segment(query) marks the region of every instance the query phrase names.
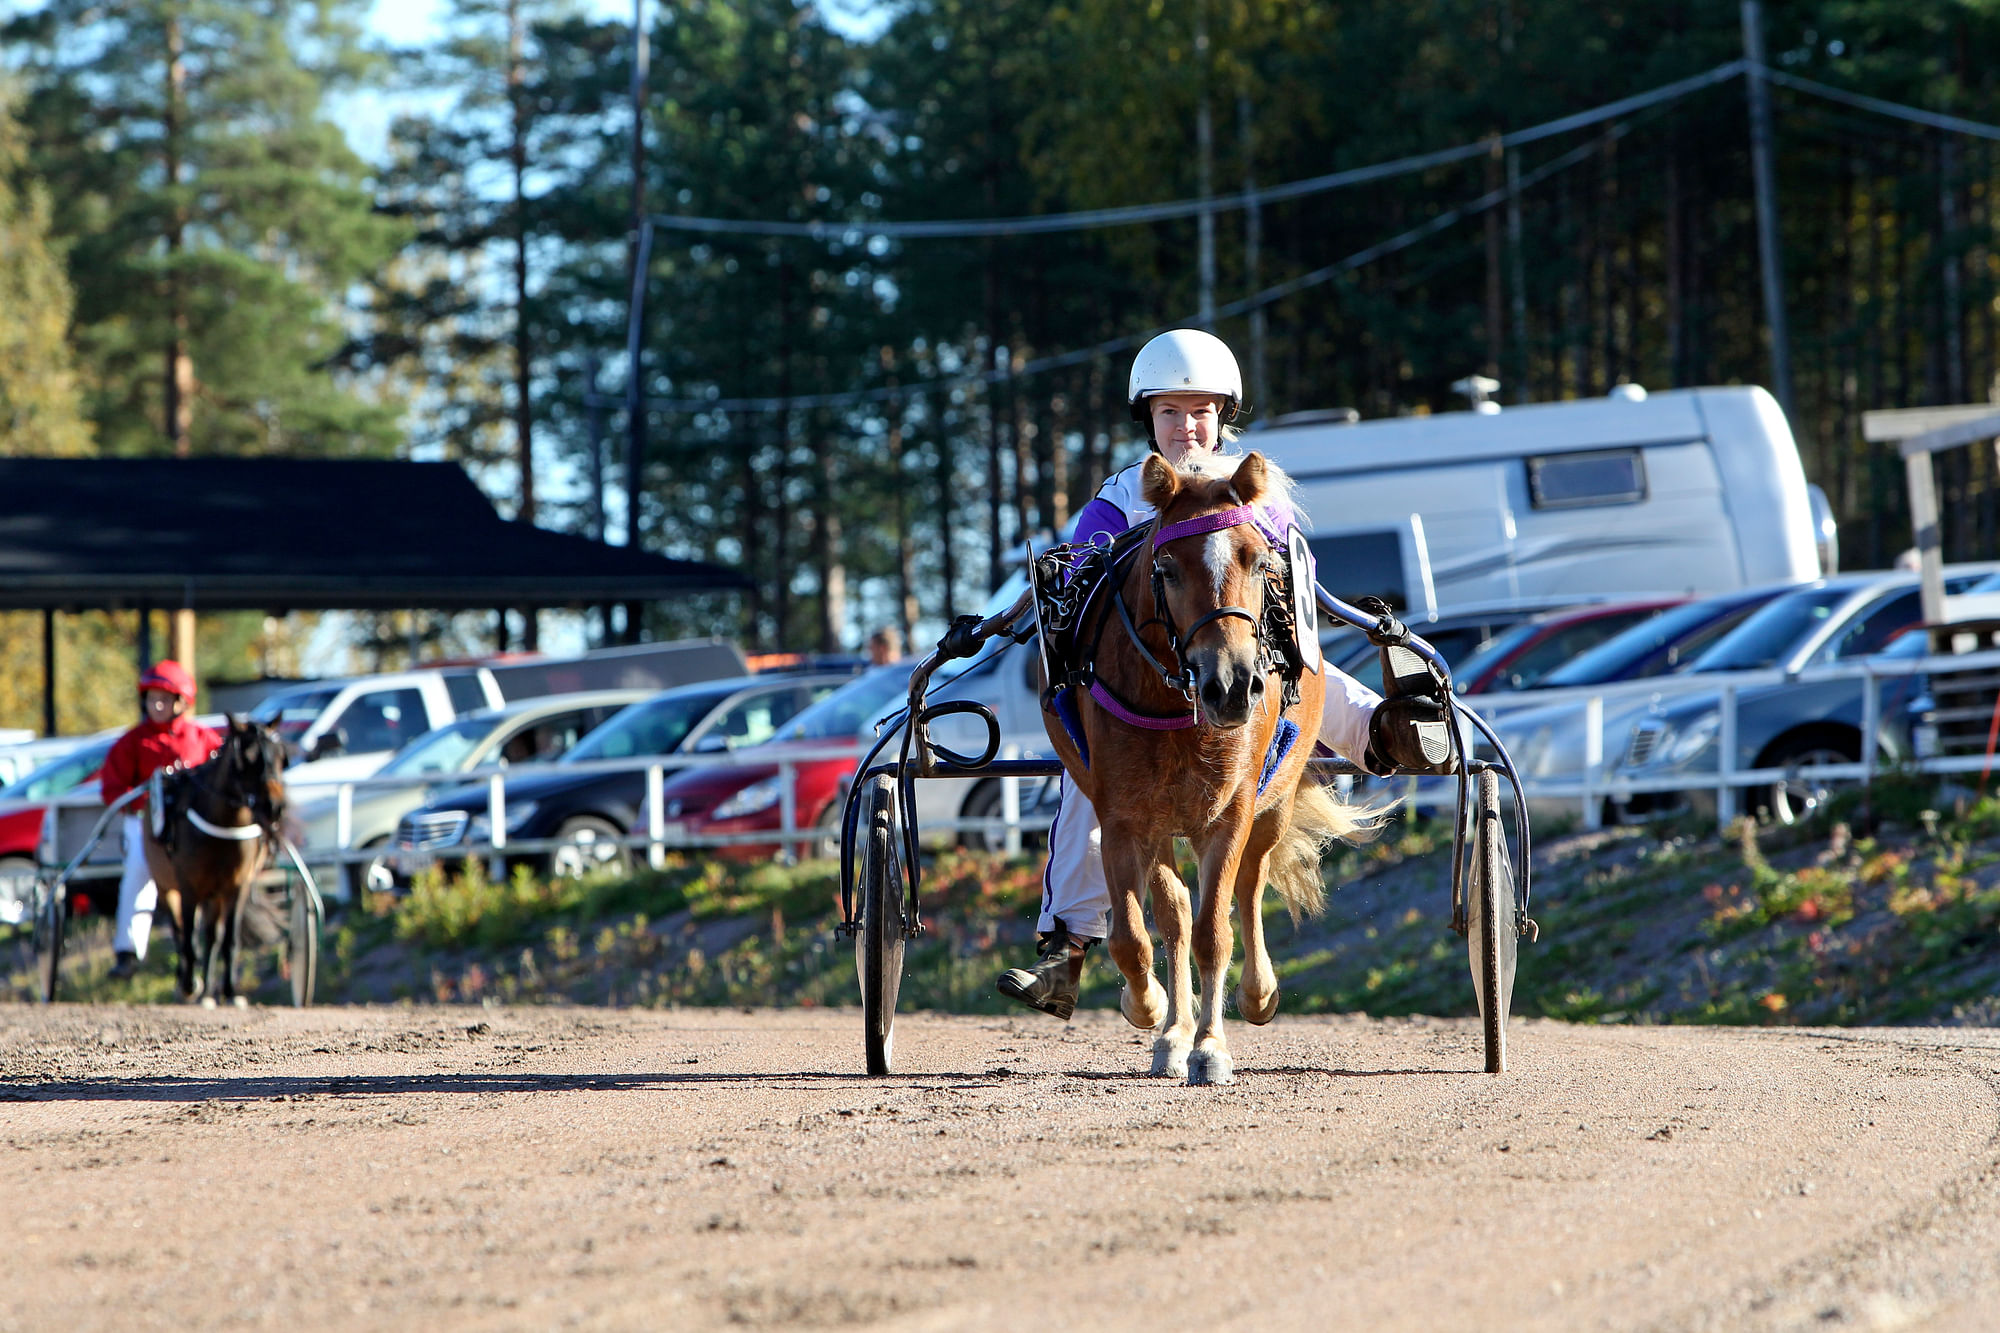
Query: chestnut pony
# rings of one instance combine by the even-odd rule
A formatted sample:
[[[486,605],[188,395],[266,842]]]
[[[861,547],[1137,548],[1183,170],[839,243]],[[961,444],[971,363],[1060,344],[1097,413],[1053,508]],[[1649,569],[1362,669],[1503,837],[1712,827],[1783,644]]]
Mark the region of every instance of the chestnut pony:
[[[154,796],[165,799],[158,834],[150,808],[144,830],[146,858],[174,932],[178,951],[177,986],[181,999],[240,1003],[236,990],[237,947],[244,895],[271,859],[285,811],[284,750],[275,734],[260,724],[231,716],[221,747],[202,765],[163,774]]]
[[[1259,637],[1268,580],[1284,557],[1247,518],[1248,506],[1283,497],[1287,481],[1255,452],[1241,459],[1204,459],[1177,469],[1157,454],[1146,460],[1142,493],[1159,515],[1142,548],[1115,579],[1133,633],[1120,627],[1121,611],[1109,596],[1096,597],[1082,640],[1095,640],[1093,673],[1111,701],[1095,690],[1075,700],[1088,761],[1056,717],[1044,713],[1047,731],[1070,776],[1098,812],[1111,906],[1110,954],[1126,981],[1120,1008],[1135,1028],[1157,1029],[1151,1073],[1199,1083],[1229,1083],[1234,1077],[1223,1024],[1225,978],[1235,946],[1228,908],[1234,903],[1246,953],[1237,1000],[1242,1017],[1260,1025],[1276,1015],[1279,995],[1262,928],[1262,897],[1268,881],[1296,918],[1323,908],[1320,854],[1332,839],[1372,831],[1381,811],[1344,807],[1304,771],[1319,729],[1324,699],[1323,675],[1310,669],[1298,677],[1298,702],[1286,711],[1271,653]],[[1188,838],[1199,860],[1199,898],[1194,905],[1175,869],[1174,838]],[[1169,983],[1164,989],[1154,975],[1141,895],[1149,895],[1168,961]],[[1291,744],[1267,778],[1265,768],[1283,718],[1297,726]],[[1194,700],[1168,682],[1160,668],[1187,674]],[[1189,953],[1202,978],[1197,1006]]]

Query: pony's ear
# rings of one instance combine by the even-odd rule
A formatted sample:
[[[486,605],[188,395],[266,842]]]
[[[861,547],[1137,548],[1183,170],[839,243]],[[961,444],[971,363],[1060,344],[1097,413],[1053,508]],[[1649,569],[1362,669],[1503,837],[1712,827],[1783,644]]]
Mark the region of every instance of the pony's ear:
[[[246,720],[233,713],[225,713],[229,729],[233,732],[247,730],[251,728]]]
[[[1181,489],[1181,477],[1177,470],[1159,454],[1150,454],[1145,462],[1142,473],[1142,497],[1157,510],[1164,510]]]
[[[1262,498],[1269,488],[1269,478],[1266,461],[1260,452],[1253,451],[1241,463],[1232,478],[1231,486],[1242,504],[1254,504]]]

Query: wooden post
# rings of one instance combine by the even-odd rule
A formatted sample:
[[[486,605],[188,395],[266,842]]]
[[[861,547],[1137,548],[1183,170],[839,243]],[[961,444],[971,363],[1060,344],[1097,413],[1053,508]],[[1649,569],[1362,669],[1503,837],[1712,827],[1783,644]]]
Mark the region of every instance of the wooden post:
[[[1932,456],[1929,451],[1909,451],[1905,460],[1914,545],[1918,551],[1921,585],[1921,613],[1925,624],[1937,624],[1944,618],[1941,535]]]
[[[1770,102],[1764,62],[1765,55],[1759,0],[1742,0],[1741,20],[1747,70],[1753,171],[1762,287],[1771,347],[1772,389],[1788,421],[1797,429],[1792,393],[1788,330],[1783,298],[1782,261],[1774,177]]]
[[[197,676],[196,643],[196,615],[192,608],[182,607],[170,612],[169,635],[169,656],[180,663],[192,676]]]

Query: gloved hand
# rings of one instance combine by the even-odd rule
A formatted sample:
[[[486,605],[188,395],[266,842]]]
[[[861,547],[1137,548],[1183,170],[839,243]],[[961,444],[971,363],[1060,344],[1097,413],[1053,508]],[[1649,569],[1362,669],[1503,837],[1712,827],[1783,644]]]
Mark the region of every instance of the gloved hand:
[[[1457,771],[1449,729],[1453,725],[1448,706],[1438,696],[1425,694],[1407,694],[1385,699],[1371,716],[1365,766],[1379,775],[1393,771],[1440,774]]]
[[[1392,609],[1386,601],[1375,595],[1364,595],[1354,601],[1355,608],[1377,618],[1378,624],[1365,632],[1371,642],[1380,647],[1407,642],[1408,634],[1407,628],[1393,616]]]

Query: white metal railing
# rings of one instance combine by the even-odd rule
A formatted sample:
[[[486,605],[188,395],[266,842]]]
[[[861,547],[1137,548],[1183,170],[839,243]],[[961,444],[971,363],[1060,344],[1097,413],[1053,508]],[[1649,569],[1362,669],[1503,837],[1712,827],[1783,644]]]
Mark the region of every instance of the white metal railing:
[[[1736,815],[1742,789],[1804,778],[1870,783],[1876,774],[1881,726],[1879,683],[1885,678],[2000,667],[2000,649],[1969,654],[1893,660],[1878,657],[1791,673],[1775,670],[1662,678],[1530,693],[1507,703],[1520,706],[1581,702],[1586,718],[1583,769],[1575,776],[1520,775],[1530,801],[1577,802],[1587,828],[1600,823],[1603,800],[1649,793],[1714,790],[1719,819],[1725,823]],[[556,765],[491,766],[467,772],[358,779],[300,787],[293,794],[334,795],[334,844],[303,847],[308,864],[343,868],[367,863],[398,849],[395,843],[353,846],[353,803],[358,793],[389,788],[408,790],[486,784],[487,837],[461,840],[434,851],[439,858],[483,857],[499,868],[508,854],[542,854],[575,844],[569,839],[513,837],[506,828],[509,780],[558,772],[577,774],[644,771],[643,823],[615,841],[657,866],[669,851],[745,845],[777,845],[785,858],[807,855],[831,830],[800,825],[796,800],[798,764],[828,759],[859,759],[852,746],[793,750],[778,759],[747,751],[656,756]],[[1742,770],[1735,765],[1740,694],[1780,684],[1807,684],[1830,679],[1859,679],[1862,693],[1861,758],[1857,763]],[[1717,696],[1716,767],[1650,779],[1599,773],[1607,753],[1623,755],[1628,737],[1605,735],[1606,706],[1653,696],[1664,702],[1705,694]],[[661,797],[667,771],[694,766],[775,767],[780,792],[777,828],[729,833],[694,833],[666,815]],[[924,833],[980,833],[997,836],[1008,851],[1019,851],[1023,833],[1047,830],[1049,819],[1024,806],[1022,787],[1043,779],[1001,776],[999,814],[983,818],[925,818]],[[1987,767],[1984,755],[1914,757],[1908,767],[1939,774],[1975,772]],[[1419,784],[1406,784],[1412,805],[1431,808],[1455,799],[1455,782]],[[78,870],[79,878],[118,873],[117,857],[101,852]],[[70,809],[100,806],[94,789],[57,797],[49,804]],[[42,860],[61,864],[79,849],[42,847]],[[1007,744],[1002,757],[1020,758],[1021,746]]]
[[[798,766],[827,759],[859,760],[860,754],[850,745],[794,749],[777,758],[750,751],[649,756],[558,765],[499,765],[453,773],[376,777],[312,784],[292,790],[291,800],[334,798],[334,844],[307,845],[301,849],[308,865],[342,868],[370,863],[387,854],[414,851],[437,860],[485,859],[497,876],[507,855],[547,853],[577,845],[571,838],[517,838],[507,830],[508,781],[562,774],[645,772],[645,794],[639,809],[641,824],[614,841],[657,867],[669,851],[748,845],[776,845],[785,860],[812,854],[814,844],[837,835],[837,827],[800,825],[797,804]],[[468,837],[431,849],[403,849],[394,841],[354,846],[354,800],[358,793],[386,789],[409,791],[476,786],[484,782],[486,837]],[[777,828],[724,833],[696,833],[666,815],[662,797],[667,772],[686,767],[776,768],[780,816]],[[977,832],[1000,837],[1009,851],[1018,851],[1023,831],[1047,830],[1050,820],[1023,808],[1022,784],[1040,786],[1042,779],[1000,776],[1001,813],[998,817],[925,819],[924,833]],[[79,880],[116,876],[121,863],[115,849],[104,843],[72,876]],[[81,853],[82,846],[64,847],[58,812],[58,845],[50,847],[45,833],[37,859],[58,865]],[[101,802],[92,787],[47,802],[60,809],[101,809]],[[1021,746],[1012,743],[1001,748],[1003,757],[1021,758]],[[836,803],[843,799],[850,774],[843,777]],[[957,780],[969,784],[982,779],[970,777]],[[397,818],[397,829],[412,811]]]
[[[1584,763],[1574,776],[1521,775],[1524,792],[1530,801],[1577,802],[1586,828],[1599,826],[1604,799],[1703,790],[1716,793],[1718,822],[1726,824],[1737,816],[1742,790],[1800,778],[1870,784],[1877,774],[1881,749],[1881,682],[1898,677],[1952,674],[2000,666],[2000,649],[1972,653],[1899,659],[1876,656],[1792,672],[1773,670],[1674,676],[1592,687],[1530,692],[1519,699],[1518,706],[1580,701],[1584,710]],[[1857,762],[1746,769],[1737,765],[1741,695],[1779,685],[1807,685],[1846,678],[1859,681],[1861,694],[1860,757]],[[1606,736],[1605,706],[1655,695],[1664,704],[1714,694],[1718,716],[1714,767],[1651,778],[1620,775],[1614,759],[1626,752],[1630,735]],[[1938,775],[1981,772],[1991,763],[1985,754],[1912,754],[1903,763],[1907,769]],[[1417,803],[1431,806],[1449,798],[1450,793],[1428,787]],[[1614,755],[1613,766],[1604,770],[1605,754]]]

